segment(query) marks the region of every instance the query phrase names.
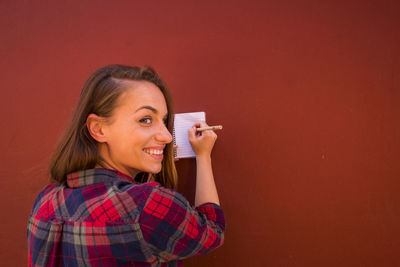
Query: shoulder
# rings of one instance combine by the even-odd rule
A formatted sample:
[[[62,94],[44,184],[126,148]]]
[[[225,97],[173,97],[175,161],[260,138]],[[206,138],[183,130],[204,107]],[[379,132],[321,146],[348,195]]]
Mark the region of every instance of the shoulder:
[[[115,207],[118,211],[119,216],[123,218],[127,217],[132,219],[137,220],[142,212],[148,204],[152,205],[152,201],[162,194],[161,192],[164,191],[164,187],[163,187],[157,182],[152,182],[140,184],[135,184],[123,182],[118,182],[111,184],[107,185],[107,192],[99,197],[102,199],[101,204],[103,206],[111,206]]]
[[[153,184],[149,195],[148,196],[147,201],[145,207],[149,208],[154,207],[162,208],[163,207],[167,208],[176,207],[180,207],[184,209],[186,209],[188,205],[190,205],[188,201],[182,194],[178,192],[174,189],[172,189],[164,187],[157,183],[158,184]]]
[[[60,189],[65,186],[55,183],[50,183],[42,189],[38,195],[35,200],[35,205],[37,205],[44,201],[45,200],[47,200],[53,197],[56,192],[60,190]]]
[[[57,192],[63,188],[65,186],[56,183],[52,183],[45,186],[42,190],[38,195],[35,200],[34,203],[31,213],[31,215],[38,214],[40,213],[43,216],[48,216],[48,214],[42,214],[45,213],[49,213],[49,205],[52,201]],[[42,207],[46,206],[47,208],[45,209]]]
[[[142,210],[150,211],[147,209],[156,209],[170,208],[173,206],[182,207],[182,209],[186,209],[189,204],[185,197],[175,190],[163,186],[157,182],[148,182],[150,183],[138,184],[131,184],[123,186],[119,186],[119,190],[120,190],[125,194],[127,194],[135,201],[136,205],[141,206]]]
[[[142,204],[151,196],[152,192],[162,186],[157,182],[149,182],[151,183],[135,184],[128,183],[122,184],[118,184],[117,187],[119,192],[132,198],[138,205]]]
[[[159,185],[153,185],[151,191],[143,205],[141,211],[140,218],[140,222],[145,225],[150,225],[153,229],[157,228],[160,224],[165,226],[164,224],[166,221],[170,225],[178,226],[186,218],[192,209],[190,204],[186,198],[176,190],[164,187],[158,184]]]

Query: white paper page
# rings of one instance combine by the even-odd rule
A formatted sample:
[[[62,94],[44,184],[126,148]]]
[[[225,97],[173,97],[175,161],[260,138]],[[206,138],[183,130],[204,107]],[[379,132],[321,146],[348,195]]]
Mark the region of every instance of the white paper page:
[[[175,114],[174,119],[174,144],[178,146],[175,157],[178,158],[186,158],[195,157],[195,153],[192,149],[188,139],[188,130],[196,123],[201,121],[205,121],[205,112],[194,112],[190,113],[181,113]]]

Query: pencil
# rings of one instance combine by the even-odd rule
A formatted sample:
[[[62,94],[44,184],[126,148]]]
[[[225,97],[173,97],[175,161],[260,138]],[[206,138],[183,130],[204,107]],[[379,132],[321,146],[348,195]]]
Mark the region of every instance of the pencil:
[[[222,130],[223,128],[223,126],[222,125],[218,125],[216,126],[211,126],[199,128],[196,129],[196,131],[200,131],[211,130]]]

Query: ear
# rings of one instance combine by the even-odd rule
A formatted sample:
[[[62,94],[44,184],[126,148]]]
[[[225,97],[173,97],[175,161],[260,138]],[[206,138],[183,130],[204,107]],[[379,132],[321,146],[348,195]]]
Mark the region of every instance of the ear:
[[[91,135],[93,139],[100,143],[102,143],[106,142],[106,137],[104,133],[105,119],[95,114],[89,114],[86,121],[86,126],[90,135]]]

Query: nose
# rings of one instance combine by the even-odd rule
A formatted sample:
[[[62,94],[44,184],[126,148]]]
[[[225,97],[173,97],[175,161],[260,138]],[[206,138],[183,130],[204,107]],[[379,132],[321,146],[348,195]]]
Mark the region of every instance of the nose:
[[[160,128],[158,132],[155,137],[158,142],[165,144],[171,143],[172,141],[172,136],[171,134],[165,125],[163,124]]]

